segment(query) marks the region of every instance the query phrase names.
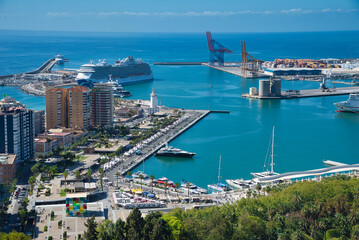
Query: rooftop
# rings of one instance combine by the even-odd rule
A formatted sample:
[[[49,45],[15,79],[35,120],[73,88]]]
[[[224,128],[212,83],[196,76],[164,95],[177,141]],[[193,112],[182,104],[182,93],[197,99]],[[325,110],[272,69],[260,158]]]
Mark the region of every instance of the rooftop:
[[[69,87],[68,91],[75,92],[85,92],[90,91],[90,89],[86,87],[82,86],[74,86],[70,88]]]
[[[87,193],[71,193],[73,194],[68,194],[67,193],[66,198],[83,198],[81,197],[86,198],[87,197]]]
[[[0,154],[0,164],[13,164],[14,160],[15,162],[16,156],[15,154]]]

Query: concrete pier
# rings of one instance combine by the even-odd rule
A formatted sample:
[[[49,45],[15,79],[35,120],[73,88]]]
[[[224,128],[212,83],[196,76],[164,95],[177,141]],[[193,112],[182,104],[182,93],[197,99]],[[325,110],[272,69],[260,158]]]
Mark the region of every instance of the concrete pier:
[[[120,172],[121,175],[125,175],[129,171],[135,168],[149,158],[165,145],[165,144],[170,142],[183,133],[193,126],[202,119],[208,115],[212,111],[204,110],[186,110],[189,114],[189,118],[173,128],[169,132],[157,139],[155,143],[151,144],[143,149],[141,151],[143,155],[137,155],[135,154],[126,159],[116,167],[105,174],[110,178],[112,178],[115,176],[116,172]]]
[[[243,94],[242,97],[250,98],[263,99],[289,99],[298,98],[319,97],[331,96],[344,95],[348,95],[352,93],[359,92],[359,86],[355,87],[344,87],[324,90],[318,89],[301,90],[289,91],[281,91],[282,95],[280,96],[261,96],[257,95]]]
[[[241,63],[237,62],[234,62],[230,63],[225,63],[225,66],[215,66],[211,65],[208,63],[204,63],[201,65],[205,66],[221,71],[225,72],[238,76],[248,78],[267,78],[270,76],[260,72],[258,72],[256,76],[243,76],[240,66]]]

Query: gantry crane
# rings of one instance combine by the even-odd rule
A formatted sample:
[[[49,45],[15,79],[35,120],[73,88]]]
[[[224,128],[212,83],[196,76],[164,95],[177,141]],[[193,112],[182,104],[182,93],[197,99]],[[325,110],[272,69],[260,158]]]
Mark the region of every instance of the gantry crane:
[[[215,40],[211,38],[211,32],[206,31],[208,46],[210,54],[210,56],[209,61],[210,65],[215,65],[216,63],[220,66],[224,66],[224,53],[233,53],[233,51],[228,49]]]

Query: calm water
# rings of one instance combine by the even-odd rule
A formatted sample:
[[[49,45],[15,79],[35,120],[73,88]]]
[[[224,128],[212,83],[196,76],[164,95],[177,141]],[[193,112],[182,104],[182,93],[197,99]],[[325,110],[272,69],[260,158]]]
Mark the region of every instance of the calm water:
[[[192,160],[174,160],[151,158],[145,163],[145,171],[158,177],[165,176],[177,182],[184,178],[202,186],[215,182],[217,178],[219,156],[222,155],[221,175],[225,178],[250,178],[250,172],[262,170],[273,125],[276,125],[275,140],[275,171],[283,172],[324,167],[321,160],[328,159],[350,163],[357,163],[359,158],[357,143],[359,115],[336,113],[332,103],[347,99],[347,96],[284,100],[252,100],[241,98],[241,94],[258,85],[258,80],[248,80],[202,66],[151,66],[155,77],[153,82],[125,87],[133,94],[132,99],[149,99],[152,88],[156,89],[161,103],[167,106],[200,109],[231,110],[231,114],[211,114],[171,143],[173,146],[198,153]],[[35,69],[48,59],[58,53],[64,54],[71,61],[64,68],[76,68],[92,59],[106,58],[110,62],[128,55],[139,57],[150,63],[154,61],[206,61],[208,57],[205,34],[91,34],[24,32],[1,31],[0,36],[0,75],[27,71]],[[225,56],[227,60],[238,61],[240,57],[240,40],[246,40],[246,47],[253,56],[269,61],[278,58],[324,58],[328,57],[345,58],[359,57],[359,32],[328,32],[324,33],[220,34],[212,33],[213,37],[227,47],[234,50],[234,54]],[[45,109],[45,98],[26,95],[13,87],[0,87],[0,97],[5,93],[23,102],[30,108]],[[319,88],[318,82],[282,82],[283,89],[302,89]]]

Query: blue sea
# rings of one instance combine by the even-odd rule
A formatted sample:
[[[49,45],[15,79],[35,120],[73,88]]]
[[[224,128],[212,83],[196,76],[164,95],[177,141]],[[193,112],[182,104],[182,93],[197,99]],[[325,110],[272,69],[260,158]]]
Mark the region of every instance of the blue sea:
[[[193,159],[179,160],[158,159],[153,157],[145,162],[145,172],[160,177],[165,176],[176,182],[186,179],[204,187],[217,181],[219,156],[222,155],[221,175],[223,180],[229,178],[250,178],[250,172],[262,171],[273,125],[276,125],[275,138],[275,171],[281,173],[290,171],[305,170],[323,167],[323,158],[346,163],[357,163],[359,159],[358,143],[359,129],[359,114],[336,113],[333,103],[339,101],[346,100],[347,96],[322,97],[285,100],[253,100],[242,98],[241,94],[249,91],[249,87],[258,87],[258,79],[246,79],[202,66],[151,66],[155,78],[153,82],[124,87],[133,93],[132,99],[149,99],[152,88],[155,88],[162,105],[192,109],[230,110],[230,114],[211,114],[169,144],[188,151],[198,153]],[[133,56],[151,64],[156,61],[208,61],[208,53],[205,33],[180,33],[176,34],[152,33],[93,33],[59,32],[5,31],[0,31],[0,75],[16,73],[34,70],[48,59],[59,53],[70,59],[63,68],[76,69],[91,60],[105,59],[111,63],[120,58]],[[309,32],[307,33],[212,33],[212,37],[235,52],[225,56],[226,61],[240,61],[240,41],[245,39],[248,52],[255,57],[264,60],[273,60],[277,58],[359,58],[359,32]],[[0,96],[6,94],[14,97],[33,109],[45,109],[45,98],[26,95],[14,87],[0,87]],[[292,82],[286,81],[282,83],[282,89],[313,89],[319,87],[319,83],[298,81]]]

